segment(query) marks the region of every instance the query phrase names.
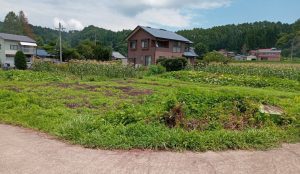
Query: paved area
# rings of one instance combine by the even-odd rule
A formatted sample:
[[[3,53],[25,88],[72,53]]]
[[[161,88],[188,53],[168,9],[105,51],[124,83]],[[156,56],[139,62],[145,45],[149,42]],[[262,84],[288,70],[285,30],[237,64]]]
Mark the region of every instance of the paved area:
[[[56,140],[44,134],[35,132],[31,130],[0,124],[0,174],[22,174],[24,173],[33,174],[85,173],[106,173],[104,174],[114,173],[118,174],[125,173],[134,173],[138,174],[149,173],[176,174],[195,173],[226,173],[230,174],[235,173],[247,173],[251,174],[255,173],[268,174],[272,174],[276,173],[281,174],[300,174],[300,144],[295,144],[285,145],[281,148],[269,151],[237,151],[215,152],[198,153],[188,152],[181,153],[173,152],[164,152],[142,151],[138,150],[130,151],[113,151],[86,149],[81,147],[67,144]]]

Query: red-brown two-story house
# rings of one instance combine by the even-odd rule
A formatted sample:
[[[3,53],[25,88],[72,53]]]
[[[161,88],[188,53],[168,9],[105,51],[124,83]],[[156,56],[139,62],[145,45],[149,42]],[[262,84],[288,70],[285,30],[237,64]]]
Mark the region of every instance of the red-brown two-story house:
[[[152,64],[156,64],[156,61],[160,58],[165,58],[186,57],[189,63],[193,64],[194,60],[197,56],[193,50],[190,46],[192,42],[184,37],[173,32],[161,29],[156,29],[148,27],[138,26],[133,31],[127,38],[128,44],[128,62],[137,66],[147,66]]]
[[[272,48],[268,49],[264,49],[252,50],[250,51],[250,55],[258,57],[257,58],[257,60],[266,61],[280,61],[281,59],[281,50],[279,50],[275,48]]]

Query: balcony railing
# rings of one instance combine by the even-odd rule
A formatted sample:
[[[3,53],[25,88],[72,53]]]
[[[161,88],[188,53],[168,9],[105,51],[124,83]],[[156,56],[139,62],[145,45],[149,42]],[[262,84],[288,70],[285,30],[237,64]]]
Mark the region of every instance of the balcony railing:
[[[21,47],[21,51],[25,52],[23,53],[26,54],[35,54],[36,52],[36,48],[32,47]]]

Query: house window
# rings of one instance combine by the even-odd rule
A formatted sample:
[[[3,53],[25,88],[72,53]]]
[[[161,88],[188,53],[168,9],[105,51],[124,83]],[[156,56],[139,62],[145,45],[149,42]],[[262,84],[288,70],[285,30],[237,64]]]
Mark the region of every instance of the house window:
[[[173,45],[173,52],[178,53],[182,52],[181,51],[181,43],[179,42],[174,42]]]
[[[145,56],[145,66],[147,66],[151,65],[152,61],[152,57],[150,56]]]
[[[1,46],[2,46],[0,43],[0,49],[1,51]]]
[[[10,50],[18,50],[18,45],[10,45]]]
[[[130,42],[130,48],[132,49],[136,49],[137,47],[137,41],[135,40],[131,41]]]
[[[143,39],[145,40],[142,40],[141,44],[143,49],[147,49],[149,46],[149,40],[147,39]]]
[[[156,41],[156,47],[159,48],[169,48],[169,41]]]

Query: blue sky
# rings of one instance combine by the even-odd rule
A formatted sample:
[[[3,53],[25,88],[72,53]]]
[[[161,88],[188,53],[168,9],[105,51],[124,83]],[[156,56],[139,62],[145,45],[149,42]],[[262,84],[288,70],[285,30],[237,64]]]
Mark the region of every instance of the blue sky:
[[[235,24],[249,22],[261,21],[266,20],[275,22],[280,21],[286,23],[292,23],[299,19],[300,19],[300,0],[233,0],[230,5],[231,6],[211,10],[199,11],[195,10],[195,14],[196,13],[202,14],[203,18],[203,21],[197,22],[198,23],[194,26],[198,26],[206,28],[214,26],[230,24],[234,23]],[[194,20],[198,21],[197,19]]]
[[[92,25],[116,31],[124,29],[132,29],[139,25],[143,25],[174,30],[197,28],[207,28],[221,25],[260,21],[266,20],[275,22],[280,21],[286,23],[292,23],[300,17],[300,0],[84,0],[25,0],[0,0],[0,20],[4,20],[5,15],[10,11],[17,11],[23,10],[31,23],[35,25],[44,26],[55,29],[60,21],[68,30],[80,30],[87,26]]]

